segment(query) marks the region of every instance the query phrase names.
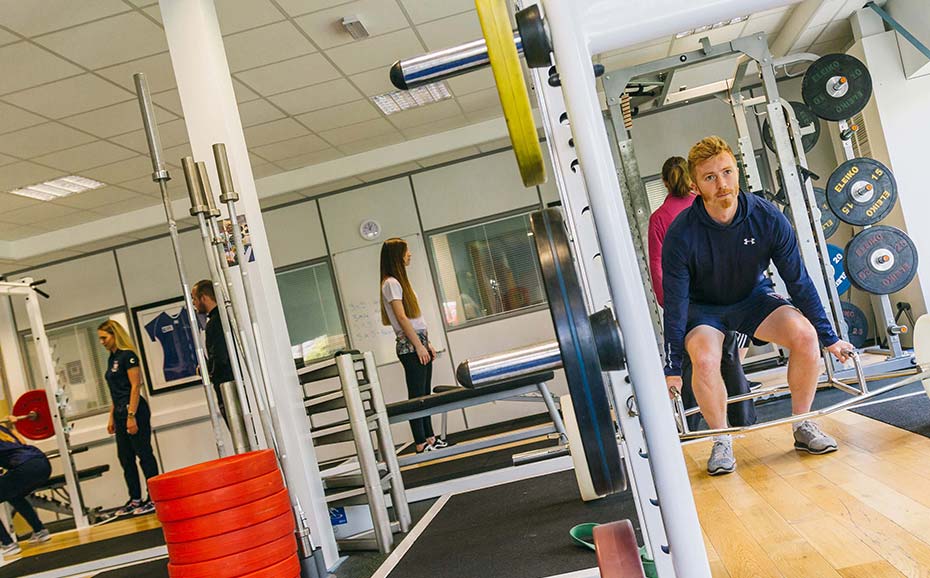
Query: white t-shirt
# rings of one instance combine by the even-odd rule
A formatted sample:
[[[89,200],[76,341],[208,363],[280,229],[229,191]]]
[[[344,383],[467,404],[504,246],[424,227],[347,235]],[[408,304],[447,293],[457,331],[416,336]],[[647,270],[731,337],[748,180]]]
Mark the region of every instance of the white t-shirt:
[[[381,288],[381,296],[389,321],[397,336],[399,337],[404,335],[403,330],[398,321],[391,305],[392,301],[403,301],[403,289],[399,281],[392,277],[388,277],[383,282]],[[427,331],[427,327],[422,316],[415,318],[410,318],[413,329],[418,332]]]

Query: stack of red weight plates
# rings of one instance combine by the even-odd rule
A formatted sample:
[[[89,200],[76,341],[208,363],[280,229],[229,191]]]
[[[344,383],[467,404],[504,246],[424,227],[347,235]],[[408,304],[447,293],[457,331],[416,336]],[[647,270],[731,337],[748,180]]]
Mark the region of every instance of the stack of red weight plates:
[[[211,461],[157,476],[148,480],[148,488],[166,539],[169,557],[168,571],[171,578],[299,578],[300,572],[293,515],[287,491],[272,450],[262,450]]]

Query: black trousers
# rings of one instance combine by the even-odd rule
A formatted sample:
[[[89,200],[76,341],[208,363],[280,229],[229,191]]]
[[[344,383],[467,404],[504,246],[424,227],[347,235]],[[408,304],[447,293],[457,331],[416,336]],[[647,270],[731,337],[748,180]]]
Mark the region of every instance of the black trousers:
[[[725,337],[722,354],[721,365],[721,372],[726,389],[728,397],[749,393],[750,389],[749,384],[744,374],[739,356],[739,343],[733,332],[728,332]],[[754,404],[752,399],[727,405],[727,412],[729,425],[736,427],[754,425],[757,419]],[[693,368],[689,356],[685,352],[682,368],[682,399],[685,409],[689,409],[698,405],[691,386]],[[688,427],[693,431],[698,429],[702,417],[700,413],[691,415],[687,419]]]
[[[404,369],[408,394],[409,399],[429,395],[431,391],[432,360],[425,365],[421,364],[417,354],[415,352],[397,355]],[[415,443],[422,444],[429,438],[434,437],[430,416],[409,420]]]
[[[7,502],[21,515],[35,532],[42,531],[44,527],[35,510],[26,498],[32,491],[41,486],[49,479],[51,472],[51,467],[47,458],[37,456],[11,469],[0,477],[0,503]],[[12,538],[4,526],[0,522],[0,543],[7,545],[12,543]]]
[[[159,473],[151,442],[151,413],[148,405],[144,398],[140,398],[136,413],[136,422],[138,426],[138,433],[130,435],[127,431],[127,410],[125,406],[116,410],[114,417],[115,432],[118,456],[123,472],[130,500],[141,500],[141,487],[136,462],[137,458],[146,480],[155,476]]]

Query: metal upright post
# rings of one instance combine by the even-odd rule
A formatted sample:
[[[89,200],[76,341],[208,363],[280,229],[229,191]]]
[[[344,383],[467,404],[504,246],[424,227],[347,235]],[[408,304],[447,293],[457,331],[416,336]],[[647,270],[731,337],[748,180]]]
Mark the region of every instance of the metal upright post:
[[[197,361],[200,371],[216,446],[220,457],[228,455],[223,436],[215,392],[206,369],[206,360],[198,329],[199,325],[193,306],[184,268],[181,248],[167,183],[170,177],[162,157],[161,145],[151,100],[144,73],[135,73],[134,79],[153,169],[152,179],[159,185],[180,282]]]

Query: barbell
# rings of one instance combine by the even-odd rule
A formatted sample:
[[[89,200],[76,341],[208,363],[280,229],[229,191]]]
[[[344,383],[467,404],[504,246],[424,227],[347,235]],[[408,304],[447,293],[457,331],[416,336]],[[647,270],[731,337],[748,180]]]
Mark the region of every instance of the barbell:
[[[31,440],[41,440],[51,438],[56,434],[46,392],[42,390],[31,390],[21,395],[13,405],[11,416],[1,420],[10,424],[22,435]]]

